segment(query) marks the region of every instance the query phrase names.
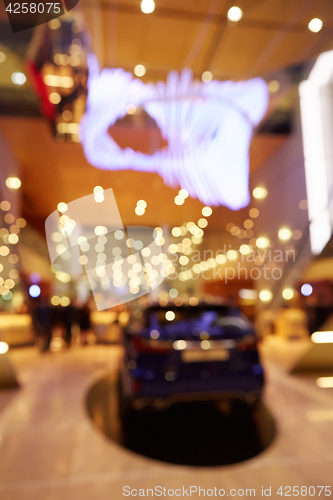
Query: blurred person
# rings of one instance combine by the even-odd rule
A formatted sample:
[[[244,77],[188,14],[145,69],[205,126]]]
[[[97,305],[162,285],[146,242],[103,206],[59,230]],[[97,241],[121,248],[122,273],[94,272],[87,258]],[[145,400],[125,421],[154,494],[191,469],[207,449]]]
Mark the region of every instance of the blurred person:
[[[72,301],[68,306],[63,307],[61,313],[61,321],[65,329],[65,340],[67,347],[70,347],[72,342],[72,335],[73,327],[79,323],[79,314],[78,309]]]
[[[82,307],[78,309],[78,322],[80,330],[82,344],[87,346],[88,342],[88,337],[90,330],[91,332],[90,310],[89,303],[87,300]]]
[[[46,352],[50,350],[50,345],[52,338],[52,334],[55,323],[55,311],[46,298],[41,298],[37,303],[37,305],[33,308],[32,313],[32,317],[34,329],[35,333],[37,337],[42,338],[43,342],[42,352]]]

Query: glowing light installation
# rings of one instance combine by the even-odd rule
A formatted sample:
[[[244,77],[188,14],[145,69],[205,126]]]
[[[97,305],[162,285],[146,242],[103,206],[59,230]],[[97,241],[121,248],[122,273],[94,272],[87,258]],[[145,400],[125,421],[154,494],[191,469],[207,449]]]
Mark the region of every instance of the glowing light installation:
[[[169,73],[166,83],[145,84],[121,68],[100,70],[95,56],[90,55],[88,59],[89,70],[87,110],[81,122],[81,140],[87,160],[97,168],[110,170],[129,169],[159,173],[163,178],[166,185],[186,189],[192,198],[197,198],[206,205],[225,205],[236,211],[249,203],[248,177],[249,171],[249,147],[253,132],[253,127],[259,124],[267,108],[269,95],[266,83],[260,77],[244,82],[226,82],[212,81],[208,83],[194,81],[191,70],[186,69],[180,74],[173,72]],[[127,114],[127,108],[130,104],[143,108],[156,122],[164,138],[168,143],[168,147],[151,155],[136,152],[129,148],[121,149],[108,133],[108,128]]]
[[[333,167],[333,152],[332,148],[333,120],[332,108],[333,104],[333,51],[328,51],[319,56],[307,80],[302,82],[299,89],[300,95],[301,114],[306,181],[308,205],[308,212],[310,224],[311,252],[319,255],[331,237],[333,222],[333,201],[332,197],[333,181],[332,171]]]

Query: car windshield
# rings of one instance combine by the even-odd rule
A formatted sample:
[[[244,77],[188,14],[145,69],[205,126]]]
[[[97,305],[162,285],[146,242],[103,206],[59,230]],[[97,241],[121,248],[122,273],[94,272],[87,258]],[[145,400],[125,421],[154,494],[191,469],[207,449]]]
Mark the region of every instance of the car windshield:
[[[247,329],[251,327],[251,324],[246,317],[232,317],[228,316],[230,317],[217,317],[214,321],[213,325],[211,326],[225,326],[237,328],[241,330],[243,330]]]
[[[148,309],[146,315],[146,326],[155,328],[160,327],[166,327],[170,325],[179,325],[181,323],[186,323],[200,328],[204,328],[209,326],[219,319],[222,319],[226,317],[230,314],[229,308],[224,306],[214,307],[188,307],[157,307]]]

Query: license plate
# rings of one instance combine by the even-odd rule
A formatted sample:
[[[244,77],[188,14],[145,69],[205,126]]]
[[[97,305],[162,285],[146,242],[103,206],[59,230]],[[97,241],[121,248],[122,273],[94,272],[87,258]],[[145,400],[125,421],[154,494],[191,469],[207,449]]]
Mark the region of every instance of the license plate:
[[[205,350],[201,349],[191,350],[186,350],[182,351],[181,355],[182,361],[186,363],[201,362],[222,361],[226,361],[230,358],[230,354],[228,350],[219,348],[221,349],[211,349]]]

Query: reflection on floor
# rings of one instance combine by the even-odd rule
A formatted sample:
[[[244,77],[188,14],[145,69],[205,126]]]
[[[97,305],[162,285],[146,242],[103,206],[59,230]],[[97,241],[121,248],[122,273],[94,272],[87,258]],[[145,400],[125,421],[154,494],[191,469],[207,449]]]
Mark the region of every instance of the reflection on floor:
[[[118,396],[117,383],[109,377],[106,377],[95,385],[88,394],[87,401],[88,412],[97,427],[110,438],[132,451],[151,458],[176,464],[199,466],[213,466],[237,463],[251,458],[260,453],[271,444],[275,434],[275,425],[271,414],[263,404],[258,405],[253,409],[240,401],[232,403],[224,401],[218,403],[205,401],[196,403],[190,402],[178,403],[163,411],[142,411],[128,410],[120,423],[117,414]]]
[[[272,487],[272,498],[281,498],[276,493],[280,486],[302,486],[331,485],[333,460],[332,442],[333,438],[333,406],[332,389],[319,389],[313,377],[291,376],[276,361],[269,358],[269,350],[264,350],[267,379],[265,402],[277,423],[278,432],[272,444],[263,452],[253,458],[237,464],[219,467],[192,467],[161,462],[132,452],[104,436],[92,423],[86,410],[86,396],[97,381],[109,376],[116,381],[120,349],[116,346],[96,346],[87,348],[77,348],[67,352],[41,355],[32,348],[10,351],[10,357],[21,382],[21,390],[0,392],[0,498],[6,500],[111,500],[123,499],[123,486],[139,489],[160,486],[173,489],[195,485],[204,488],[256,488],[256,496],[261,496],[261,487]],[[95,420],[103,422],[103,407],[95,409]],[[212,421],[210,431],[213,436],[216,421]],[[287,355],[288,349],[284,344],[279,347]],[[197,424],[200,429],[201,414]]]

